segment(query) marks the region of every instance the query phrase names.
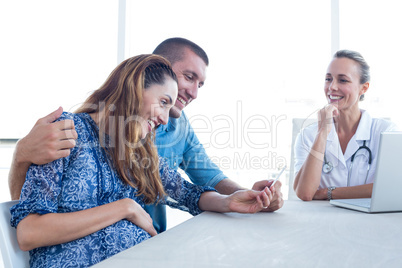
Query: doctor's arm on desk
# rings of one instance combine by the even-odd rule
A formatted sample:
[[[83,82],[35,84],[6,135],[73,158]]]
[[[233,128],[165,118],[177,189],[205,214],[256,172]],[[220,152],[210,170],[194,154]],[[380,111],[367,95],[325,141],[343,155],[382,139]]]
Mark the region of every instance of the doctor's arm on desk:
[[[369,183],[371,184],[366,184],[362,185],[345,187],[338,187],[333,190],[332,191],[332,199],[341,199],[362,198],[370,198],[372,193],[373,183]],[[328,197],[328,190],[327,188],[323,188],[316,191],[315,195],[314,195],[313,199],[318,200],[326,200]]]
[[[302,131],[298,136],[296,142],[296,147],[303,147],[303,152],[307,154],[304,156],[297,155],[300,154],[301,150],[295,150],[296,158],[300,158],[305,157],[305,161],[295,177],[294,184],[293,186],[296,193],[299,198],[305,201],[310,201],[319,197],[315,195],[320,184],[325,150],[327,139],[332,127],[332,118],[338,115],[338,111],[336,107],[332,105],[327,105],[318,112],[318,127],[317,134],[309,152],[306,152]]]
[[[297,174],[296,174],[293,187],[298,197],[304,201],[319,200],[328,200],[328,188],[319,189],[323,167],[327,138],[331,130],[332,122],[332,118],[338,116],[338,111],[336,107],[332,105],[327,105],[318,112],[318,124],[317,135],[316,135],[309,152],[306,151],[306,141],[302,133],[298,135],[296,142],[296,159],[305,159],[303,164]],[[367,184],[349,187],[336,187],[331,192],[331,199],[360,198],[367,198],[371,197],[372,188],[373,184]]]
[[[359,102],[363,100],[370,86],[370,67],[359,52],[348,50],[339,50],[334,55],[327,69],[324,82],[324,92],[328,104],[318,112],[317,132],[315,134],[315,125],[304,128],[297,137],[295,148],[295,156],[296,156],[294,189],[301,200],[344,198],[366,198],[371,196],[372,184],[366,184],[372,157],[371,150],[367,145],[364,138],[363,143],[349,159],[348,150],[356,145],[358,136],[370,137],[370,141],[376,139],[380,133],[390,127],[389,123],[374,120],[363,110],[359,108]],[[369,153],[367,174],[364,181],[364,185],[360,185],[362,183],[356,175],[352,175],[353,162],[355,154],[361,149],[365,149]],[[346,165],[350,158],[350,168],[345,172],[340,172],[339,166],[335,168],[326,156],[326,149],[327,143],[332,145],[334,140],[336,149],[331,151],[331,147],[327,147],[327,151],[334,153],[343,158],[342,162]],[[350,183],[351,178],[355,183]],[[358,185],[351,187],[348,185]]]

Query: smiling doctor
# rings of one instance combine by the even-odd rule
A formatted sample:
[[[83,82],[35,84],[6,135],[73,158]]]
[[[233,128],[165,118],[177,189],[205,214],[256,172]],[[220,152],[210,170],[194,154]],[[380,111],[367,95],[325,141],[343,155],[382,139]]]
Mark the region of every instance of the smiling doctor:
[[[350,198],[364,198],[371,197],[379,144],[380,133],[386,131],[393,131],[397,129],[396,125],[389,121],[382,119],[372,118],[368,112],[359,108],[359,101],[364,100],[364,95],[369,88],[370,76],[370,68],[359,52],[346,50],[339,50],[334,56],[327,69],[324,90],[328,104],[318,112],[318,122],[301,130],[296,139],[295,146],[295,172],[294,189],[298,197],[306,202],[314,199],[323,200]]]

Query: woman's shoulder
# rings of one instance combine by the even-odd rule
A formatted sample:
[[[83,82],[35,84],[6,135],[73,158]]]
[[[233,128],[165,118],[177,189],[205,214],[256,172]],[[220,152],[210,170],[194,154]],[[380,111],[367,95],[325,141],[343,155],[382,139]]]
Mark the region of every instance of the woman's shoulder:
[[[89,114],[83,113],[76,114],[76,113],[67,112],[63,112],[62,115],[54,122],[58,121],[69,120],[73,120],[74,124],[74,128],[76,131],[78,135],[78,139],[76,140],[87,140],[93,131],[95,126],[95,124]]]
[[[69,120],[67,119],[73,120],[74,118],[74,113],[63,111],[63,112],[59,118],[54,121],[56,122],[64,120]]]
[[[375,132],[392,131],[397,131],[398,129],[397,125],[390,120],[391,119],[383,118],[372,118],[372,123],[371,121],[372,126],[371,130]]]
[[[70,112],[66,112],[64,111],[59,118],[55,120],[55,122],[59,121],[68,120],[73,120],[75,125],[76,123],[81,124],[85,122],[83,121],[87,121],[87,117],[88,116],[90,115],[85,114],[78,114]],[[84,115],[88,115],[86,116]]]

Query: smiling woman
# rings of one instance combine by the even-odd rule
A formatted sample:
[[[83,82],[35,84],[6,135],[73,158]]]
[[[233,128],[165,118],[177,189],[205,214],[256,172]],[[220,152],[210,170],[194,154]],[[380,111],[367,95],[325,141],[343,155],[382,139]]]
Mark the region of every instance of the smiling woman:
[[[141,122],[143,130],[142,136],[143,140],[147,134],[155,129],[155,127],[161,124],[166,125],[168,121],[169,117],[169,112],[177,98],[177,79],[173,80],[166,77],[165,78],[162,84],[154,83],[158,81],[154,76],[154,80],[148,79],[150,85],[145,85],[145,90],[143,94],[143,106],[148,108],[140,112],[140,116],[144,119]],[[166,89],[168,90],[161,90]]]
[[[163,85],[154,84],[148,87],[145,91],[143,95],[143,99],[144,107],[148,107],[150,108],[141,112],[141,117],[147,120],[141,121],[143,128],[143,134],[142,138],[146,138],[144,136],[156,128],[155,127],[161,124],[165,125],[168,121],[169,117],[168,111],[172,108],[177,96],[177,82],[170,79],[166,79]],[[161,88],[167,88],[169,91],[162,93],[162,92]]]
[[[329,103],[318,112],[318,123],[303,129],[297,138],[295,148],[296,155],[294,188],[297,194],[302,200],[342,198],[366,198],[371,196],[373,182],[376,164],[380,133],[384,131],[389,131],[397,129],[395,125],[385,120],[371,118],[368,112],[359,108],[359,102],[369,88],[370,76],[370,68],[362,56],[358,52],[342,50],[335,53],[334,57],[328,67],[325,79],[324,91]],[[363,148],[367,150],[359,150]]]
[[[364,100],[364,95],[369,88],[370,76],[370,68],[362,56],[358,53],[351,51],[342,50],[337,52],[334,56],[334,59],[328,69],[326,76],[325,92],[329,103],[336,104],[339,110],[339,101],[347,97],[351,94],[359,97],[358,99],[352,100],[352,104],[357,104],[353,107],[358,108],[357,103],[360,101]],[[364,85],[361,87],[358,85]]]
[[[74,266],[88,266],[135,244],[156,234],[149,217],[141,208],[144,204],[160,201],[165,194],[165,190],[170,191],[172,187],[183,187],[178,179],[171,181],[168,186],[160,179],[159,168],[164,169],[163,163],[159,166],[158,156],[149,134],[150,128],[144,128],[142,123],[151,119],[162,123],[168,116],[171,105],[177,94],[177,79],[167,60],[162,57],[154,55],[141,55],[123,61],[111,74],[103,85],[91,95],[75,113],[64,113],[58,120],[73,119],[78,136],[77,144],[71,151],[69,156],[41,166],[31,166],[22,190],[19,204],[11,208],[13,225],[17,227],[17,238],[22,250],[31,250],[30,267],[39,267],[41,263],[47,263],[48,268],[53,263],[68,263]],[[117,238],[107,242],[99,242],[100,237],[115,237],[116,235],[129,238],[125,241]],[[39,223],[43,224],[44,230],[58,230],[45,236],[39,234],[44,231],[33,227]],[[105,219],[101,220],[93,215],[103,210]],[[195,189],[189,191],[198,194],[207,189]],[[75,250],[87,252],[83,255],[75,256]],[[149,160],[146,163],[136,159]],[[60,226],[60,220],[67,224]],[[99,249],[98,244],[106,245]],[[71,260],[65,255],[74,256]],[[164,104],[170,100],[170,106]],[[175,188],[175,194],[181,192]],[[68,217],[65,212],[71,212]]]
[[[151,135],[147,135],[152,131],[150,121],[166,124],[172,104],[168,105],[163,104],[169,100],[173,101],[177,95],[177,78],[166,58],[154,55],[141,55],[126,60],[119,64],[101,87],[92,94],[75,113],[88,113],[99,127],[100,138],[110,155],[117,170],[124,182],[134,187],[141,185],[139,194],[144,195],[147,202],[155,200],[159,193],[163,193],[163,189],[159,181],[157,171],[158,156],[153,144]],[[138,159],[150,159],[150,165],[145,171],[141,165],[133,165],[133,155]],[[148,183],[149,179],[153,183]]]

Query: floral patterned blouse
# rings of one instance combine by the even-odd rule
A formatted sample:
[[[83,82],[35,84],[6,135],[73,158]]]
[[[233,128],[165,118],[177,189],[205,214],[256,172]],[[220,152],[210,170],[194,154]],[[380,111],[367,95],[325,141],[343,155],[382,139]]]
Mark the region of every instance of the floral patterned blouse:
[[[131,198],[143,207],[144,203],[143,197],[135,195],[138,190],[122,182],[114,168],[109,165],[108,154],[99,146],[98,127],[89,115],[84,113],[80,114],[64,113],[59,120],[70,119],[74,120],[75,128],[78,134],[77,143],[68,157],[56,160],[51,163],[43,165],[31,165],[27,174],[25,183],[22,190],[19,204],[11,207],[11,225],[16,227],[21,220],[31,213],[45,214],[50,213],[63,213],[83,210],[95,207],[125,198]],[[149,233],[127,220],[121,220],[92,234],[70,242],[57,245],[37,248],[30,251],[30,267],[86,267],[94,264],[150,238]],[[201,213],[198,204],[201,193],[215,189],[208,187],[203,187],[192,184],[183,179],[178,172],[169,169],[166,163],[160,158],[159,169],[164,188],[168,196],[161,202],[167,205],[187,211],[194,215]]]

